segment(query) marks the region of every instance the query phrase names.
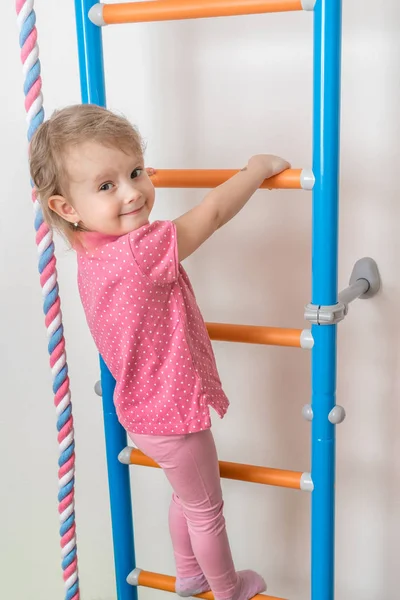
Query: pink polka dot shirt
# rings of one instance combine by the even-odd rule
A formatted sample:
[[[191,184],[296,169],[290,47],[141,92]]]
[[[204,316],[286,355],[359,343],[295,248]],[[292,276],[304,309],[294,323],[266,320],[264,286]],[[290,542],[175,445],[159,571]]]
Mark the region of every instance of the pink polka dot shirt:
[[[78,286],[88,324],[98,350],[116,381],[114,400],[119,421],[125,429],[134,433],[161,435],[184,434],[205,430],[211,427],[209,407],[213,407],[221,418],[226,413],[229,402],[222,388],[207,330],[186,272],[178,261],[176,227],[171,221],[157,221],[121,237],[113,237],[91,232],[82,233],[85,249],[78,249]]]

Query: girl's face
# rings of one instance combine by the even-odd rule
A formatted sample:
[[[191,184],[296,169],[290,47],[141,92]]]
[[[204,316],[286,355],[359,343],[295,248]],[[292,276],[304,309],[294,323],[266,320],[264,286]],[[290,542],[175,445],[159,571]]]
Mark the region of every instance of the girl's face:
[[[54,196],[49,199],[49,207],[70,223],[77,223],[86,230],[98,232],[103,234],[119,236],[124,235],[147,224],[154,204],[155,190],[144,168],[143,156],[128,154],[117,148],[104,146],[95,142],[86,142],[68,150],[65,159],[65,165],[68,175],[68,198]]]

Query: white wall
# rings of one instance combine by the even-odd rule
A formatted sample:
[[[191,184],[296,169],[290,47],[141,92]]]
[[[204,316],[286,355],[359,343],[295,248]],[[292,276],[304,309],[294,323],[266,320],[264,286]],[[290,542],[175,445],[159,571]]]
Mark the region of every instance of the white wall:
[[[400,317],[398,164],[400,156],[400,35],[400,4],[395,0],[385,0],[385,11],[373,0],[344,1],[343,94],[340,254],[340,287],[345,286],[354,261],[365,254],[377,259],[385,288],[376,300],[354,304],[339,333],[338,403],[345,405],[349,417],[337,432],[337,597],[343,600],[397,600],[399,585],[397,554],[400,535],[400,450],[399,421]],[[103,31],[109,106],[124,112],[138,125],[148,143],[147,164],[166,168],[241,167],[253,153],[272,152],[286,156],[297,168],[311,163],[312,17],[308,14],[287,14],[189,22],[113,27]],[[56,429],[36,262],[27,165],[22,80],[13,2],[3,5],[1,48],[3,58],[0,149],[1,193],[0,243],[1,269],[1,407],[0,562],[1,596],[10,600],[29,598],[52,600],[63,597],[58,541]],[[259,192],[240,215],[186,263],[207,320],[303,327],[303,305],[310,300],[310,197],[306,192]],[[300,470],[309,469],[309,425],[301,417],[301,406],[309,401],[309,354],[295,350],[218,344],[215,348],[223,382],[233,404],[225,421],[214,423],[221,458]],[[98,377],[97,355],[85,324],[75,285],[75,257],[58,245],[58,264],[76,423],[77,467],[77,515],[82,595],[83,600],[115,599],[101,407],[91,388]],[[309,598],[309,497],[298,492],[224,481],[227,519],[237,566],[258,568],[268,579],[270,594],[301,600]],[[72,3],[36,0],[46,111],[80,100]],[[172,574],[173,564],[167,528],[169,490],[159,471],[136,469],[132,475],[138,561],[143,568]],[[159,191],[155,217],[172,218],[196,203],[202,191]],[[141,589],[142,600],[167,597],[161,593]]]

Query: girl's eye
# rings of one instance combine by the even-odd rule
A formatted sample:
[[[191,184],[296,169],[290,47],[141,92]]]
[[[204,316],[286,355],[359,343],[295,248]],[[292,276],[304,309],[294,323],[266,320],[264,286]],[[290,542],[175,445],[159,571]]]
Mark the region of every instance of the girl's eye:
[[[131,174],[131,179],[137,178],[138,177],[142,174],[143,170],[144,169],[138,168],[137,168],[133,170]]]
[[[99,189],[99,191],[107,191],[111,189],[112,189],[113,185],[111,182],[107,182],[107,183],[102,184]]]

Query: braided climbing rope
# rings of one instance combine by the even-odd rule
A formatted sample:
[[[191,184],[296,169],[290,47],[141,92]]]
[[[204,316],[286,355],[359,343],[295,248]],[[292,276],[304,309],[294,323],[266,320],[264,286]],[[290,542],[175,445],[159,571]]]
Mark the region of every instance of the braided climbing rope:
[[[45,320],[49,341],[48,348],[53,379],[53,388],[57,417],[58,440],[60,452],[59,463],[59,512],[61,526],[60,530],[62,554],[62,566],[66,592],[65,600],[79,600],[79,581],[78,577],[74,503],[74,474],[75,468],[74,435],[71,399],[60,303],[57,280],[56,260],[54,254],[54,246],[52,232],[44,221],[39,201],[32,189],[32,197],[34,208],[34,225],[36,232],[36,242],[38,249],[40,281],[42,288]],[[36,17],[34,9],[34,0],[16,0],[17,20],[20,34],[21,58],[23,66],[25,102],[28,126],[28,142],[44,119],[43,100],[41,89],[40,65],[37,41]]]

